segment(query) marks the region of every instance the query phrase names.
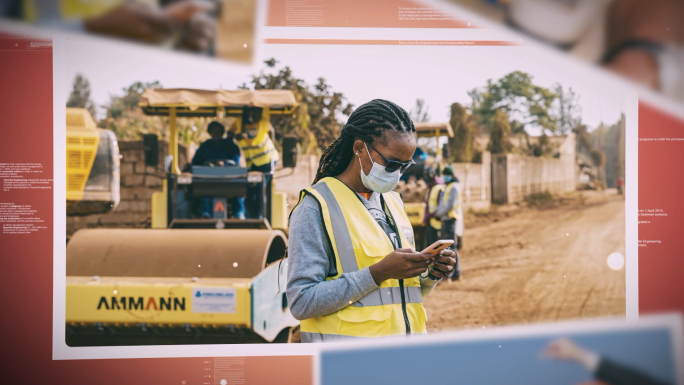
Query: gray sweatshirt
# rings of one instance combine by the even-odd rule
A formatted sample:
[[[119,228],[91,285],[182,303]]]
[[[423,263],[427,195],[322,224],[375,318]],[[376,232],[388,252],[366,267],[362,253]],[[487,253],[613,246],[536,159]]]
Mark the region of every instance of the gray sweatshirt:
[[[287,298],[292,315],[297,319],[302,320],[334,313],[355,302],[379,287],[375,282],[368,268],[354,272],[344,273],[337,279],[328,281],[325,280],[331,268],[330,261],[334,256],[327,243],[318,205],[313,198],[306,196],[292,214],[290,221],[288,256],[289,265],[288,269]],[[386,216],[381,206],[379,194],[373,193],[369,200],[359,196],[376,220]],[[428,295],[439,281],[420,277],[422,296]]]

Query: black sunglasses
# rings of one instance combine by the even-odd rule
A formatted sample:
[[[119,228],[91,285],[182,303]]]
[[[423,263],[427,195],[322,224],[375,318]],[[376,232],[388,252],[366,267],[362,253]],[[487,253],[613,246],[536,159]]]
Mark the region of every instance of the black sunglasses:
[[[412,160],[407,162],[403,162],[392,160],[390,160],[387,158],[369,143],[363,142],[370,147],[383,158],[386,163],[385,168],[385,172],[392,173],[398,170],[403,174],[416,163]],[[371,160],[372,162],[372,157]]]

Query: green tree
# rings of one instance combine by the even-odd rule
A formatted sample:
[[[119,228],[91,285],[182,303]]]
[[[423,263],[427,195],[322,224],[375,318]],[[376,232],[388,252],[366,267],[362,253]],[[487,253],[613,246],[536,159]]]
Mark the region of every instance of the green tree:
[[[150,88],[160,88],[161,84],[157,81],[149,82],[142,82],[138,81],[122,89],[124,93],[122,96],[110,96],[110,103],[106,106],[107,110],[107,116],[115,119],[120,117],[127,112],[139,110],[138,105],[141,99],[141,96],[145,89]]]
[[[545,132],[536,138],[536,142],[530,142],[530,137],[526,136],[527,145],[528,149],[528,155],[536,156],[537,157],[544,156],[548,156],[552,154],[552,149],[550,146],[549,135],[548,137]]]
[[[511,133],[511,126],[509,122],[509,119],[505,112],[501,110],[496,110],[491,119],[489,128],[490,132],[490,138],[486,149],[493,154],[501,154],[510,152],[512,145],[509,140]]]
[[[579,98],[571,87],[566,90],[559,83],[554,87],[553,92],[558,96],[554,104],[552,113],[556,117],[557,125],[554,134],[559,134],[564,135],[570,133],[581,124],[581,115],[582,111],[579,102]]]
[[[78,73],[75,78],[72,85],[72,90],[69,96],[66,106],[69,107],[86,108],[95,120],[97,113],[95,104],[90,98],[91,90],[89,81],[82,73]]]
[[[158,88],[162,86],[158,81],[148,82],[137,81],[122,89],[122,95],[110,95],[110,100],[105,106],[107,113],[106,117],[99,122],[99,126],[113,130],[120,140],[138,140],[144,134],[157,134],[160,138],[168,140],[168,128],[169,120],[165,117],[146,116],[139,106],[142,94],[146,88]],[[196,118],[178,118],[176,121],[180,144],[197,144],[208,137],[205,128],[210,119],[194,117]]]
[[[268,73],[267,69],[274,69],[278,63],[275,59],[265,60],[266,68],[253,76],[250,82],[252,89],[280,89],[292,91],[298,103],[298,107],[292,116],[282,116],[276,115],[272,117],[272,123],[274,127],[277,145],[280,146],[285,135],[294,135],[298,137],[305,153],[315,153],[326,147],[338,137],[343,125],[340,121],[343,117],[351,114],[354,105],[347,102],[343,94],[338,92],[334,92],[331,86],[327,84],[324,78],[319,78],[316,84],[311,88],[304,80],[294,76],[290,67],[286,66],[279,69],[274,73]],[[240,88],[249,88],[245,83]]]
[[[557,128],[556,119],[551,110],[553,104],[557,97],[556,93],[546,88],[534,85],[532,75],[519,71],[514,71],[497,80],[488,80],[485,87],[472,90],[468,93],[472,99],[472,112],[477,121],[490,129],[499,111],[504,113],[510,119],[509,124],[512,133],[525,133],[528,128],[536,127],[542,131],[549,130],[553,133]]]
[[[476,132],[476,124],[472,117],[464,106],[458,103],[452,103],[450,110],[450,124],[454,132],[454,137],[449,139],[448,143],[453,162],[472,162],[474,157],[474,143]]]

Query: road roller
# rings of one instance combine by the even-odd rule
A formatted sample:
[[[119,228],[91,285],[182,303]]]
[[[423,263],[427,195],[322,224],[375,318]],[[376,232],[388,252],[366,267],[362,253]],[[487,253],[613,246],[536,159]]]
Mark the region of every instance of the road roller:
[[[287,246],[287,195],[276,190],[273,179],[238,165],[229,167],[187,166],[181,171],[178,162],[178,135],[175,119],[184,117],[235,118],[235,127],[240,127],[244,108],[262,108],[261,120],[270,123],[271,115],[291,115],[297,105],[294,93],[286,90],[209,90],[156,88],[144,90],[139,106],[146,115],[163,117],[168,124],[169,154],[160,166],[159,146],[155,135],[144,137],[146,167],[158,167],[163,178],[163,189],[152,196],[151,229],[84,229],[76,232],[67,245],[66,266],[66,343],[70,346],[95,346],[296,342],[299,322],[290,314],[285,293],[288,263],[284,257]],[[247,219],[232,216],[229,201],[245,196],[251,191],[262,191],[260,216]],[[296,164],[296,138],[285,137],[280,162],[283,168],[294,168]],[[199,216],[192,208],[202,199],[210,199],[214,208],[213,217]]]

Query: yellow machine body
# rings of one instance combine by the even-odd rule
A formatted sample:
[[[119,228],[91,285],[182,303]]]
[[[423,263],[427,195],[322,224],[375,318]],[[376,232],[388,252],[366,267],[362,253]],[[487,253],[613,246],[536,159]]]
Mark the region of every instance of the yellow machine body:
[[[151,228],[156,229],[160,229],[167,228],[167,212],[168,208],[167,203],[167,181],[163,179],[163,190],[160,192],[153,192],[151,199]]]
[[[120,200],[119,189],[119,156],[117,140],[111,131],[97,128],[93,119],[88,111],[82,108],[67,108],[66,115],[66,182],[67,215],[86,215],[109,212],[117,206]]]
[[[68,277],[67,282],[67,304],[66,311],[68,323],[136,324],[141,323],[164,325],[233,325],[246,328],[251,328],[251,297],[250,293],[251,279],[204,279],[199,283],[187,278],[169,278],[165,279],[153,278],[104,277],[94,281],[92,277]],[[206,312],[210,307],[205,306],[201,308],[194,304],[194,294],[198,288],[214,295],[220,294],[226,297],[225,304],[218,303],[216,307],[221,312]]]
[[[417,226],[422,226],[423,224],[426,204],[419,202],[413,203],[409,202],[404,203],[404,208],[407,215],[412,226],[416,227]]]
[[[267,341],[273,341],[282,330],[299,324],[287,310],[285,291],[278,283],[286,283],[288,260],[282,260],[287,246],[285,236],[280,230],[222,230],[184,229],[85,229],[76,233],[67,245],[66,324],[71,327],[98,325],[102,327],[121,327],[144,324],[148,327],[227,328],[250,331]]]
[[[67,190],[67,201],[79,201],[83,199],[84,191],[88,177],[95,159],[100,138],[95,123],[86,109],[67,108],[66,140],[67,146],[66,150]]]

